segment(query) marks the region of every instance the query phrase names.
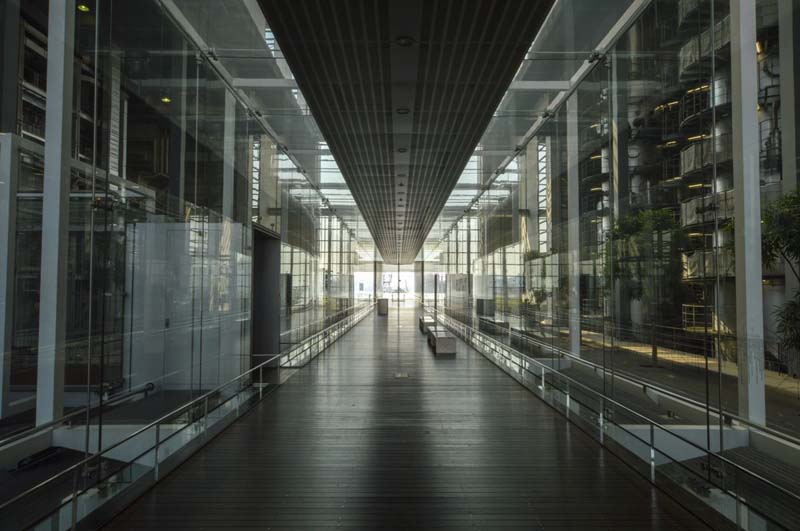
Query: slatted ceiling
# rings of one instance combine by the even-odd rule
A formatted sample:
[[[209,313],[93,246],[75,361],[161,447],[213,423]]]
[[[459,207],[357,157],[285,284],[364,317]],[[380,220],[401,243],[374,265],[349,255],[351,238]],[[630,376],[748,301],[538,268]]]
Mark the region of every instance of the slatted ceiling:
[[[392,263],[412,263],[473,152],[550,7],[553,0],[260,0],[269,24],[385,261]]]

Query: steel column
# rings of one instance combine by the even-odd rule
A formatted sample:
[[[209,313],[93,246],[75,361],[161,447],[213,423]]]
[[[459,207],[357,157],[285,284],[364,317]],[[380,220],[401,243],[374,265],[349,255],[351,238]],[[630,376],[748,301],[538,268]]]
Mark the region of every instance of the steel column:
[[[37,365],[36,422],[38,426],[61,416],[63,412],[65,349],[65,328],[70,178],[72,135],[72,118],[75,26],[75,0],[50,0],[49,12],[47,72],[48,88],[46,107],[45,150],[42,215],[42,242],[38,354]]]

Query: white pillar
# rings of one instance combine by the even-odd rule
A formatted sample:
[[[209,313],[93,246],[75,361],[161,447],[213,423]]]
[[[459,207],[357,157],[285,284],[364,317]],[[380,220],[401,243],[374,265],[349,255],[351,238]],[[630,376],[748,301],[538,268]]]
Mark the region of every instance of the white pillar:
[[[0,259],[0,419],[9,415],[9,394],[11,359],[11,342],[14,311],[14,283],[16,236],[16,216],[18,161],[18,144],[16,136],[9,134],[0,134],[0,256],[5,257]]]
[[[71,149],[72,143],[72,116],[75,15],[75,0],[51,0],[49,10],[47,74],[48,84],[46,107],[45,152],[42,215],[42,238],[40,304],[36,400],[36,424],[40,425],[61,416],[63,412],[63,401],[65,354],[65,325]]]
[[[574,355],[580,356],[581,333],[580,316],[580,264],[579,239],[580,231],[579,202],[579,134],[577,93],[573,93],[567,100],[566,124],[567,144],[567,181],[568,265],[569,269],[568,288],[569,324],[570,352]]]
[[[765,424],[763,304],[761,250],[761,205],[759,151],[760,147],[757,108],[756,10],[754,0],[739,0],[731,3],[731,46],[733,141],[733,161],[735,205],[735,242],[737,342],[739,414],[753,422]]]

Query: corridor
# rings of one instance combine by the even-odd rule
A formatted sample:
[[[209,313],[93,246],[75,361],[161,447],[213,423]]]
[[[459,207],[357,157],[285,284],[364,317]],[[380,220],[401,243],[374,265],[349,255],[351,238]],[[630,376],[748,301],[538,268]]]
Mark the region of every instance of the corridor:
[[[415,309],[392,306],[388,318],[373,313],[254,408],[118,516],[108,529],[387,529],[610,529],[704,529],[690,514],[476,352],[459,342],[456,357],[435,358],[417,326]]]

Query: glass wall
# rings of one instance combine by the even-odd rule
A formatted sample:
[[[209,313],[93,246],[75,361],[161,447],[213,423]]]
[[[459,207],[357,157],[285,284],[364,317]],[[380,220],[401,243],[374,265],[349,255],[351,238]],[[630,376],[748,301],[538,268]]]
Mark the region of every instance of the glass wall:
[[[50,442],[30,448],[52,472],[116,443],[135,430],[248,370],[251,364],[251,302],[253,267],[254,229],[280,242],[280,351],[285,350],[373,302],[376,250],[343,180],[330,198],[323,193],[324,171],[339,172],[331,156],[321,149],[293,157],[289,147],[305,148],[302,127],[318,131],[300,96],[289,90],[254,92],[268,75],[285,81],[291,77],[262,19],[244,6],[232,6],[224,24],[238,26],[238,32],[215,23],[215,3],[112,0],[54,3],[43,0],[0,0],[2,30],[0,132],[0,254],[2,258],[0,330],[0,441],[71,414],[71,428],[50,430]],[[63,47],[65,69],[57,69],[58,53]],[[28,454],[17,452],[9,465],[13,467]],[[355,285],[356,271],[371,273]],[[49,20],[53,4],[59,14]]]
[[[798,328],[798,238],[794,228],[799,220],[795,112],[798,2],[757,1],[755,13],[747,13],[748,2],[667,0],[651,2],[600,54],[587,47],[585,66],[571,70],[562,93],[525,98],[510,90],[475,153],[487,187],[466,204],[454,194],[419,256],[424,274],[423,304],[511,349],[503,364],[524,367],[514,353],[523,353],[569,378],[569,393],[578,398],[585,388],[608,398],[591,417],[593,433],[609,418],[633,427],[647,417],[677,436],[662,448],[682,457],[661,468],[671,479],[692,490],[689,470],[708,475],[698,453],[684,452],[683,441],[711,451],[796,493],[798,487],[781,474],[800,474],[797,444],[800,437],[800,386]],[[534,47],[517,80],[529,80],[538,57],[570,64],[576,53],[542,52],[542,38]],[[535,116],[512,136],[497,133],[511,130],[511,111]],[[738,485],[738,495],[763,502],[766,490]],[[783,499],[773,509],[784,526],[793,512]],[[503,161],[482,154],[502,148],[514,155]],[[732,509],[715,507],[735,520]]]
[[[315,333],[350,315],[374,299],[374,248],[360,243],[351,229],[327,208],[321,206],[319,194],[307,182],[303,184],[283,184],[287,210],[281,246],[281,351],[286,349]]]

